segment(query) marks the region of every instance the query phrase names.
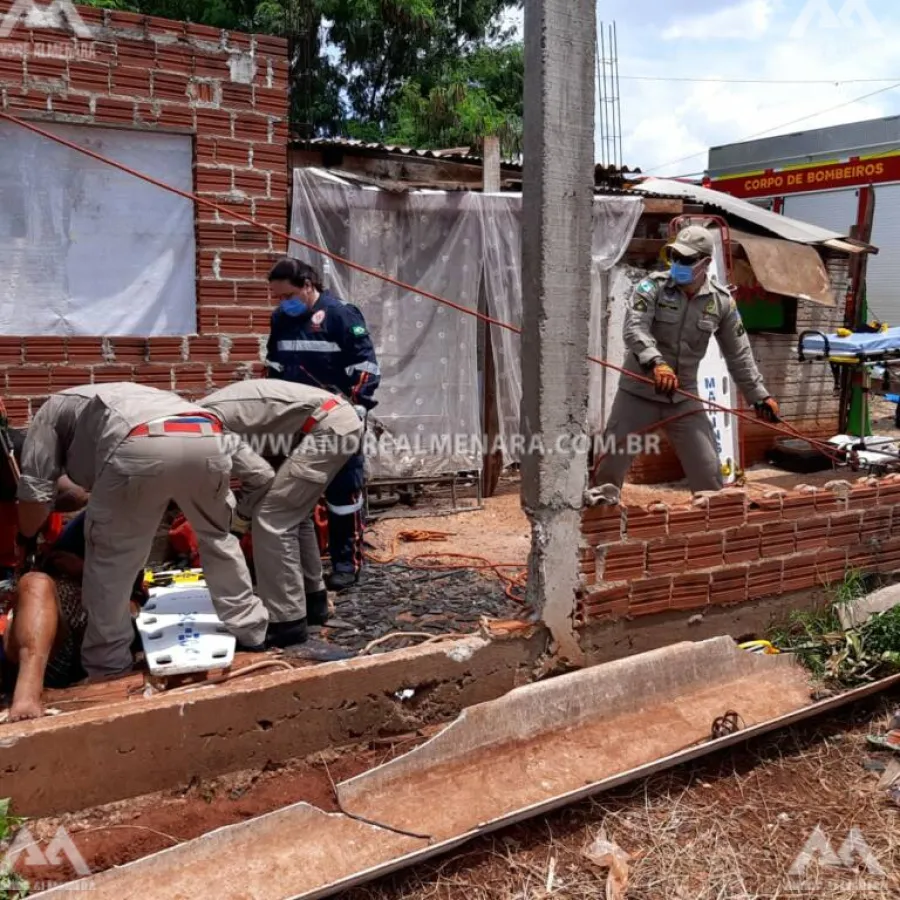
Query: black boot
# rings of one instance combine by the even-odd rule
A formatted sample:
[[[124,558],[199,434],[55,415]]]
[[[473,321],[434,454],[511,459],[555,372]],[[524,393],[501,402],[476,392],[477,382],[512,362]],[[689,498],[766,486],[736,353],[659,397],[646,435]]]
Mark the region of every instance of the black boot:
[[[319,591],[307,594],[306,598],[307,618],[307,622],[309,626],[324,626],[329,618],[327,591],[323,589]]]
[[[307,642],[308,636],[307,619],[303,618],[289,622],[278,623],[270,622],[267,630],[266,641],[266,646],[282,649]]]
[[[355,585],[358,579],[358,575],[350,572],[334,572],[326,577],[326,584],[328,589],[332,591],[339,592],[347,589]]]

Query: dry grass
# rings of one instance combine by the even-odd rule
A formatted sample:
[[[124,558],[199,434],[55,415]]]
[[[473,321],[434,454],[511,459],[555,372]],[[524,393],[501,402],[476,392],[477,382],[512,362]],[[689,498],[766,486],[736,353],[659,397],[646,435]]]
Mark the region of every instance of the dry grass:
[[[900,897],[900,811],[878,786],[879,774],[863,767],[867,760],[891,761],[883,755],[866,748],[866,733],[883,733],[892,704],[886,700],[802,729],[795,729],[671,772],[477,841],[452,857],[404,872],[384,881],[343,895],[348,900],[597,900],[606,899],[605,872],[595,868],[583,854],[603,828],[610,839],[633,856],[626,900],[777,900],[784,897],[814,900],[864,900]],[[789,877],[789,870],[816,826],[820,824],[837,852],[851,829],[858,827],[887,877],[869,875],[863,866],[852,869],[829,869],[814,862],[800,881]]]

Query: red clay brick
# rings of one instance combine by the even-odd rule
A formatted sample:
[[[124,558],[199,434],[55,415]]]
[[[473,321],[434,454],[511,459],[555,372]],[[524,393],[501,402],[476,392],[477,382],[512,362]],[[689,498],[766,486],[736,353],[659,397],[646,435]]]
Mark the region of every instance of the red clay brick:
[[[257,249],[271,251],[273,239],[269,233],[263,229],[245,225],[236,225],[234,232],[234,242],[236,249],[243,250]],[[268,288],[263,285],[258,285],[259,298],[242,302],[250,302],[260,305],[269,305],[270,299]]]
[[[829,529],[829,517],[822,516],[796,521],[796,552],[814,551],[827,545]]]
[[[65,337],[28,337],[21,340],[24,347],[24,361],[29,364],[34,363],[65,362],[67,358]]]
[[[802,492],[789,494],[783,498],[782,520],[787,521],[793,521],[809,518],[815,514],[816,506],[816,499],[815,494],[811,493]]]
[[[23,360],[23,339],[16,337],[0,337],[0,365],[20,364]],[[0,384],[2,384],[2,375],[0,375]]]
[[[110,72],[110,66],[101,64],[88,62],[77,62],[71,61],[68,68],[69,74],[69,84],[71,89],[97,94],[107,94],[109,90]]]
[[[846,563],[848,570],[853,570],[869,572],[879,571],[883,563],[882,547],[879,543],[874,542],[850,547],[846,549],[847,558]]]
[[[669,532],[674,535],[682,536],[706,531],[707,513],[706,508],[683,507],[669,508],[668,518],[669,522]]]
[[[238,141],[218,136],[215,141],[215,159],[217,163],[243,167],[249,166],[250,160],[250,145],[245,142]]]
[[[173,379],[171,366],[163,365],[142,364],[134,367],[134,376],[135,382],[166,390],[171,390],[173,386]]]
[[[199,165],[215,165],[216,138],[205,135],[198,134],[195,139],[195,163]]]
[[[132,366],[118,364],[97,365],[92,369],[93,383],[104,383],[125,382],[132,381],[134,377],[134,370]]]
[[[900,567],[900,538],[896,537],[892,538],[881,543],[878,549],[878,565],[880,571],[889,572],[894,570]]]
[[[60,365],[50,366],[50,378],[52,391],[56,392],[70,388],[92,384],[92,370],[88,367],[83,367]]]
[[[884,539],[890,536],[892,525],[892,509],[888,507],[881,507],[872,509],[868,509],[863,512],[862,523],[860,533],[860,538],[863,542]]]
[[[156,71],[153,74],[153,98],[161,100],[182,103],[186,104],[188,99],[188,88],[189,80],[187,76],[175,73]]]
[[[69,337],[67,341],[67,357],[70,362],[83,364],[103,361],[102,348],[102,342],[101,338],[83,337]]]
[[[197,238],[201,246],[228,249],[233,248],[234,240],[234,226],[227,223],[205,223],[198,224],[197,231]]]
[[[187,94],[191,105],[199,105],[203,104],[212,105],[217,105],[217,91],[218,83],[213,81],[192,79],[189,84],[187,90]]]
[[[198,39],[205,42],[212,43],[218,43],[222,41],[224,34],[223,30],[212,26],[203,25],[192,23],[186,23],[185,27],[185,31],[188,37]]]
[[[190,391],[195,389],[206,390],[208,382],[207,375],[207,366],[203,364],[184,364],[173,367],[176,391]]]
[[[24,398],[4,398],[4,404],[10,424],[16,427],[24,425],[27,421],[29,417],[29,401]]]
[[[206,109],[194,109],[196,131],[211,135],[221,135],[227,137],[232,136],[232,114],[218,110]]]
[[[182,45],[171,46],[162,44],[158,44],[156,48],[156,68],[161,71],[179,73],[190,76],[193,70],[193,50]]]
[[[66,61],[62,59],[42,58],[28,58],[27,63],[27,76],[29,81],[54,82],[62,82],[66,76],[67,70]]]
[[[147,357],[147,340],[143,338],[114,338],[111,342],[116,362],[144,362]]]
[[[241,371],[239,365],[235,364],[229,364],[217,363],[210,366],[210,377],[213,385],[218,388],[224,387],[242,379]],[[593,569],[584,574],[593,574]]]
[[[175,363],[184,361],[184,343],[181,337],[152,337],[147,340],[148,348],[148,360],[152,363]]]
[[[843,549],[821,549],[815,557],[818,581],[821,584],[830,584],[844,579],[847,568],[847,552]],[[784,573],[787,579],[787,566]]]
[[[687,545],[687,563],[691,569],[706,569],[721,566],[724,559],[724,535],[720,533],[710,533],[708,534],[697,534],[689,537]]]
[[[280,201],[272,200],[265,200],[255,199],[253,203],[254,217],[260,222],[266,224],[277,225],[279,229],[286,231],[288,227],[288,216],[286,204]]]
[[[258,142],[265,142],[269,141],[270,133],[270,117],[266,116],[259,116],[247,114],[241,114],[235,121],[234,135],[244,140]]]
[[[288,115],[288,92],[283,88],[270,88],[258,86],[254,90],[254,106],[258,112],[280,117]]]
[[[829,547],[846,547],[860,543],[861,518],[862,513],[858,511],[831,515],[828,542]]]
[[[271,269],[267,255],[250,252],[223,251],[218,254],[219,262],[219,273],[221,278],[264,278]]]
[[[782,521],[782,500],[780,496],[775,498],[763,498],[757,499],[751,502],[748,507],[747,520],[747,524],[762,524],[770,522],[778,522]]]
[[[230,83],[224,83],[222,86],[222,106],[229,109],[233,109],[237,111],[244,111],[251,110],[254,104],[253,87],[249,85]]]
[[[745,523],[746,519],[747,497],[745,492],[741,490],[727,489],[723,491],[705,498],[705,503],[707,510],[707,530],[712,531],[719,531],[739,527]]]
[[[761,554],[763,558],[792,555],[796,549],[796,526],[794,522],[781,522],[766,525],[762,527],[761,540]]]
[[[216,280],[212,278],[201,277],[198,287],[198,299],[201,305],[211,306],[230,305],[235,304],[235,287],[233,282]],[[210,259],[202,262],[202,271],[211,273],[211,264],[215,254],[211,254]],[[205,251],[202,256],[206,257]]]
[[[198,312],[198,328],[201,333],[214,332],[218,328],[217,315],[217,309],[213,307],[202,308],[202,305]]]
[[[607,546],[602,552],[603,556],[602,577],[605,581],[613,582],[641,578],[645,571],[646,544],[638,543],[620,543]],[[599,565],[597,575],[601,574]]]
[[[267,54],[279,58],[286,55],[288,47],[287,40],[283,38],[269,35],[255,34],[253,36],[256,42],[257,50],[259,54]]]
[[[50,99],[48,95],[39,91],[33,90],[32,91],[15,94],[11,92],[7,94],[7,104],[10,110],[15,110],[19,109],[37,112],[46,112],[48,109],[48,100]]]
[[[686,538],[670,538],[665,540],[649,544],[647,548],[647,571],[650,576],[656,575],[669,574],[683,571],[686,564],[686,556],[687,542]]]
[[[707,607],[710,602],[710,594],[711,578],[709,573],[686,573],[674,576],[671,592],[671,605],[673,610],[690,610]]]
[[[158,126],[170,129],[193,129],[194,123],[194,115],[192,110],[188,107],[184,107],[171,103],[163,103],[160,107],[160,112],[158,118]]]
[[[234,185],[235,189],[252,196],[266,196],[268,193],[268,177],[262,173],[251,171],[234,171]]]
[[[849,510],[859,510],[872,509],[877,505],[878,497],[878,487],[863,484],[853,487],[847,498]]]
[[[286,168],[286,150],[282,147],[255,143],[253,146],[253,167],[257,169],[278,172],[283,172]]]
[[[140,13],[135,13],[118,10],[110,10],[109,17],[109,27],[116,31],[125,30],[143,32],[145,27],[145,16]]]
[[[156,60],[156,44],[152,41],[144,41],[120,39],[117,42],[117,59],[132,66],[144,66],[152,68]]]
[[[53,96],[50,98],[52,112],[56,114],[68,116],[80,116],[87,117],[91,116],[88,96],[78,96],[72,95],[65,97]]]
[[[672,576],[667,576],[636,581],[632,584],[631,599],[629,606],[629,614],[633,616],[647,615],[671,609],[672,601]]]
[[[736,603],[741,603],[747,600],[749,565],[731,566],[715,570],[711,573],[710,602],[716,605],[728,605]]]
[[[253,333],[253,318],[251,310],[218,308],[216,315],[217,326],[223,333],[230,334],[248,334]]]
[[[781,593],[781,587],[783,563],[780,559],[766,561],[750,566],[748,570],[748,599],[756,599],[763,597],[776,596]]]
[[[150,96],[151,92],[150,79],[150,71],[144,68],[122,65],[111,68],[112,83],[111,94],[129,97],[145,98]]]
[[[230,168],[197,166],[195,170],[196,176],[196,189],[198,193],[225,194],[230,192],[233,187],[233,173]]]
[[[6,370],[8,395],[15,396],[36,396],[47,395],[51,392],[50,383],[50,369],[43,366],[33,366],[31,367],[11,367]]]
[[[846,511],[847,502],[832,490],[820,489],[815,494],[816,510],[817,514],[822,513],[833,513]]]
[[[135,103],[131,101],[109,99],[101,97],[97,99],[95,110],[95,117],[98,122],[133,124],[135,117]]]
[[[16,86],[22,86],[24,79],[24,60],[20,58],[12,58],[0,57],[0,83],[11,87]]]
[[[879,505],[889,507],[900,505],[900,481],[890,481],[884,480],[879,486]]]
[[[664,537],[668,534],[668,509],[662,509],[649,511],[634,507],[626,507],[625,512],[625,531],[628,538],[637,540]]]
[[[782,586],[781,593],[790,593],[810,589],[819,583],[819,573],[815,553],[806,553],[797,555],[786,561],[783,568]]]
[[[231,341],[228,353],[228,360],[237,362],[260,361],[260,341],[256,338],[235,338]],[[593,520],[600,522],[608,522],[618,538],[619,516],[615,515],[606,519]],[[584,532],[584,523],[582,528]]]
[[[221,362],[222,356],[221,344],[218,336],[199,336],[189,338],[189,348],[188,355],[191,362]]]
[[[724,562],[729,565],[741,562],[755,561],[761,557],[761,527],[745,525],[737,528],[730,529],[725,532]]]
[[[147,33],[152,37],[161,36],[176,36],[180,37],[186,35],[186,23],[182,22],[154,16],[144,16],[144,27]]]

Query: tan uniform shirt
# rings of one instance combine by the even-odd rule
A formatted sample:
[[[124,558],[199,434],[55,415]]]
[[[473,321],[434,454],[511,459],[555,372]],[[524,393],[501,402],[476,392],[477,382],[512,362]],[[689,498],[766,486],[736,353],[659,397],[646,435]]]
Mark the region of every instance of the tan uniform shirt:
[[[90,491],[113,453],[135,427],[165,417],[198,411],[198,406],[183,399],[176,394],[143,385],[123,382],[73,388],[51,396],[38,411],[28,429],[22,452],[21,476],[17,496],[21,501],[51,504],[55,501],[58,479],[64,473],[79,486]]]
[[[276,379],[251,379],[234,383],[206,397],[199,405],[218,417],[228,432],[244,441],[239,452],[233,456],[234,474],[241,482],[242,493],[237,502],[238,514],[248,520],[265,495],[275,475],[267,459],[278,460],[288,457],[303,439],[302,429],[306,422],[326,401],[336,399],[335,395],[321,389]]]
[[[755,405],[769,396],[758,368],[737,307],[728,290],[711,277],[696,295],[690,299],[669,277],[668,272],[655,272],[639,283],[631,297],[625,317],[623,336],[627,352],[624,369],[649,377],[645,367],[660,357],[677,373],[682,389],[698,394],[697,372],[708,348],[710,338],[715,335],[726,361],[730,374],[748,402]],[[653,386],[624,375],[620,381],[620,388],[628,393],[663,402],[679,403],[687,398],[677,393],[669,400],[656,393]]]

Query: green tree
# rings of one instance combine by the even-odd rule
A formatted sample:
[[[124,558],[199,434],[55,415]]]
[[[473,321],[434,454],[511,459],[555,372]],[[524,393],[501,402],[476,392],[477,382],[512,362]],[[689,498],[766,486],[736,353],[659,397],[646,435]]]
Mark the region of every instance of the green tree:
[[[403,134],[416,143],[428,143],[445,135],[480,135],[484,128],[514,127],[521,118],[521,50],[501,24],[501,13],[521,5],[522,0],[86,0],[90,5],[124,9],[220,27],[286,36],[290,45],[292,122],[295,131],[305,136],[347,134],[379,141],[391,134]],[[427,110],[436,111],[449,104],[438,128],[427,128]]]

